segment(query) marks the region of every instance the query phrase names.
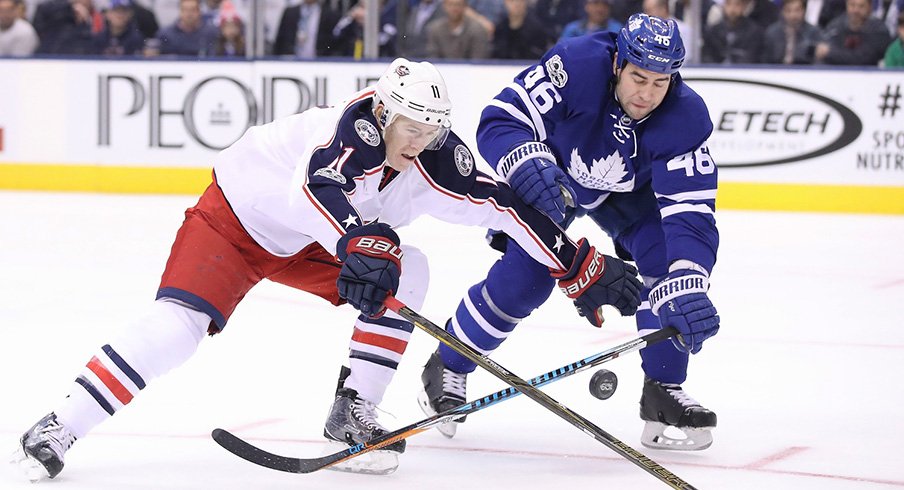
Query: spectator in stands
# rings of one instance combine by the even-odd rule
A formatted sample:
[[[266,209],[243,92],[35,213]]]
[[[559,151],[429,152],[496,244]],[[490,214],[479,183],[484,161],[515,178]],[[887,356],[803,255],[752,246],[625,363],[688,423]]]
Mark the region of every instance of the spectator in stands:
[[[40,43],[37,53],[50,54],[86,55],[94,52],[92,35],[103,29],[103,19],[99,12],[95,11],[91,0],[47,0],[37,6],[34,18],[33,26],[39,37]]]
[[[473,7],[474,0],[466,0],[468,5],[465,10],[465,16],[470,18],[480,24],[483,29],[487,32],[489,40],[492,40],[495,30],[496,22],[491,20]],[[491,49],[487,50],[491,52]]]
[[[19,17],[22,0],[0,0],[0,57],[7,56],[30,56],[37,50],[39,43],[38,35],[30,23]]]
[[[246,45],[245,40],[244,25],[233,3],[229,0],[222,0],[219,11],[219,17],[217,21],[219,32],[215,46],[214,55],[220,57],[244,57],[246,53]]]
[[[219,33],[217,29],[202,22],[199,0],[179,0],[179,17],[175,23],[162,29],[157,37],[160,41],[159,52],[163,55],[176,55],[204,57],[214,54],[214,45]]]
[[[831,21],[825,31],[824,41],[819,43],[816,48],[815,57],[816,62],[837,65],[878,65],[891,41],[891,37],[887,29],[882,21],[871,17],[871,7],[870,0],[846,0],[846,13]]]
[[[431,58],[472,59],[484,59],[489,57],[491,47],[490,43],[489,34],[482,24],[470,16],[466,15],[468,0],[443,0],[442,6],[445,16],[431,22],[426,26],[427,34],[428,54]]]
[[[547,31],[530,11],[527,0],[505,0],[505,8],[506,12],[501,21],[496,25],[492,45],[492,58],[503,59],[535,60],[541,57],[549,47],[551,41],[548,37]]]
[[[578,0],[538,0],[534,5],[533,10],[541,24],[547,27],[548,34],[548,38],[554,41],[560,38],[565,25],[575,19],[580,18],[583,14],[581,2]]]
[[[159,29],[159,25],[155,13],[136,0],[131,1],[132,18],[144,39],[155,37]]]
[[[762,30],[755,22],[745,16],[750,0],[725,0],[722,9],[722,21],[704,31],[702,53],[702,63],[732,64],[747,64],[759,62],[763,35]]]
[[[844,14],[846,9],[846,0],[822,0],[822,4],[819,10],[817,27],[824,31],[830,22],[836,18]]]
[[[274,55],[294,55],[299,58],[311,58],[334,55],[335,47],[332,31],[340,19],[339,13],[331,7],[330,3],[322,0],[303,0],[300,4],[293,5],[285,8],[281,16],[274,46]]]
[[[201,17],[202,23],[214,27],[218,27],[220,16],[221,6],[224,0],[201,0],[199,4],[201,12]]]
[[[883,21],[892,36],[896,35],[897,29],[900,24],[899,15],[904,12],[904,0],[873,0],[873,16]]]
[[[560,39],[575,37],[598,31],[604,31],[617,32],[622,28],[622,24],[611,17],[610,12],[611,0],[584,0],[584,9],[585,13],[584,18],[572,21],[564,26]]]
[[[399,56],[414,60],[424,59],[428,55],[427,48],[427,31],[426,26],[431,22],[443,16],[444,12],[441,6],[441,0],[413,0],[408,8],[405,23],[400,30],[403,35],[398,46]]]
[[[758,25],[762,31],[779,20],[780,14],[780,7],[781,1],[775,0],[748,0],[744,16]]]
[[[691,29],[689,25],[681,20],[673,16],[670,11],[669,0],[643,0],[642,5],[643,13],[660,18],[673,20],[677,25],[686,51],[685,64],[697,63],[697,60],[693,57],[696,50],[696,35]]]
[[[366,0],[361,0],[349,9],[340,19],[332,30],[333,54],[339,56],[348,56],[358,59],[363,56],[364,40],[364,26],[367,10]],[[380,0],[380,18],[378,22],[380,30],[378,34],[379,56],[388,57],[394,53],[395,48],[394,44],[396,31],[395,24],[395,13],[394,6]]]
[[[767,28],[764,34],[762,55],[761,62],[775,64],[812,64],[814,60],[815,47],[821,41],[822,35],[821,31],[815,26],[806,22],[805,17],[807,0],[783,0],[781,12],[781,19]]]
[[[644,9],[644,0],[612,0],[611,5],[611,17],[621,23],[624,24],[630,16],[635,13],[642,12]],[[687,44],[682,32],[682,38]]]
[[[144,45],[144,38],[133,21],[132,0],[110,0],[108,8],[103,12],[106,20],[104,29],[93,36],[94,53],[107,56],[133,56],[141,53]]]
[[[505,2],[504,0],[469,0],[469,9],[486,19],[489,24],[494,26],[503,20],[506,13]]]
[[[888,68],[904,68],[904,11],[898,15],[897,24],[897,37],[888,47],[885,53],[883,67]]]

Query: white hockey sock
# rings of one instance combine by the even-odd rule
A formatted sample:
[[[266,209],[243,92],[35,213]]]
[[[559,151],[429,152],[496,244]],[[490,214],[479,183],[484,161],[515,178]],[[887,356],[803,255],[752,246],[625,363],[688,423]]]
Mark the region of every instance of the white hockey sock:
[[[82,438],[92,429],[127,404],[153,379],[182,364],[193,355],[211,320],[209,316],[172,301],[161,300],[154,303],[147,314],[119,335],[118,339],[103,346],[89,361],[76,379],[71,393],[54,411],[60,421],[78,438]]]
[[[375,404],[380,404],[407,346],[413,326],[395,313],[388,311],[380,319],[373,319],[359,317],[355,324],[355,328],[350,344],[349,366],[352,372],[344,383],[345,387],[356,390],[361,397]],[[423,305],[429,280],[429,269],[426,256],[416,247],[403,245],[402,273],[399,290],[394,296],[414,310],[419,310]]]
[[[396,371],[398,365],[407,346],[411,333],[411,325],[390,312],[379,319],[364,319],[360,316],[355,324],[355,329],[350,344],[349,364],[351,371],[343,386],[356,390],[361,397],[378,405],[382,400],[384,393]]]

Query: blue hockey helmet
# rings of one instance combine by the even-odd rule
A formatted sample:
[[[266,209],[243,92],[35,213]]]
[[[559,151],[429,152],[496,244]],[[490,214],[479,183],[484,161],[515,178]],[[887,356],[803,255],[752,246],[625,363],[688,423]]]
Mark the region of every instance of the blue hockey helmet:
[[[672,19],[667,20],[641,13],[637,13],[631,16],[626,24],[621,30],[617,37],[617,63],[622,68],[626,60],[643,69],[659,73],[671,75],[678,72],[684,61],[686,52],[676,22]]]

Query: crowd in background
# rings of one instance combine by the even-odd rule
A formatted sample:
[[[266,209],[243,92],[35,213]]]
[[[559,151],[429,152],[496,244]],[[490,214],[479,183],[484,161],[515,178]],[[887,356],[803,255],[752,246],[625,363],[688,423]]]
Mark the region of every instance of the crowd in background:
[[[325,57],[362,57],[366,1],[379,1],[379,52],[382,57],[404,56],[415,59],[536,59],[559,40],[602,30],[617,31],[631,14],[639,11],[676,21],[688,48],[690,64],[815,64],[904,67],[904,0],[358,0],[259,0],[264,7],[266,55],[311,59]],[[248,49],[246,39],[252,0],[0,0],[0,56],[58,55],[243,57]],[[690,19],[690,1],[701,2],[700,19]]]

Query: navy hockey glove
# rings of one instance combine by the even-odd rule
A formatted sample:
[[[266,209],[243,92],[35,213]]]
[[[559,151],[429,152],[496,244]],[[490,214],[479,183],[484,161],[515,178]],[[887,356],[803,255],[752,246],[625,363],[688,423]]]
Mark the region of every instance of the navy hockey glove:
[[[559,287],[568,297],[573,299],[576,308],[581,316],[585,317],[593,326],[600,327],[604,321],[601,306],[607,304],[612,305],[624,316],[633,315],[639,307],[642,284],[637,277],[637,268],[618,259],[602,254],[582,238],[578,243],[578,250],[572,265],[568,271],[559,276],[554,275],[559,281]]]
[[[401,272],[402,251],[399,247],[400,239],[393,229],[384,223],[372,223],[354,229],[342,237],[337,243],[337,256],[343,263],[337,282],[338,295],[366,315],[372,317],[379,317],[385,310],[384,302],[387,296],[398,289]]]
[[[561,222],[564,218],[566,211],[566,197],[562,194],[566,192],[569,199],[575,195],[564,172],[554,162],[542,157],[534,157],[520,164],[508,177],[508,182],[518,196],[527,204],[536,208],[557,222]]]
[[[716,310],[707,295],[708,285],[708,278],[701,272],[689,269],[680,269],[671,272],[652,287],[649,298],[653,314],[659,317],[660,324],[663,328],[671,326],[677,329],[680,335],[673,337],[672,341],[679,350],[695,354],[701,350],[703,341],[717,333],[719,329],[720,320]]]

